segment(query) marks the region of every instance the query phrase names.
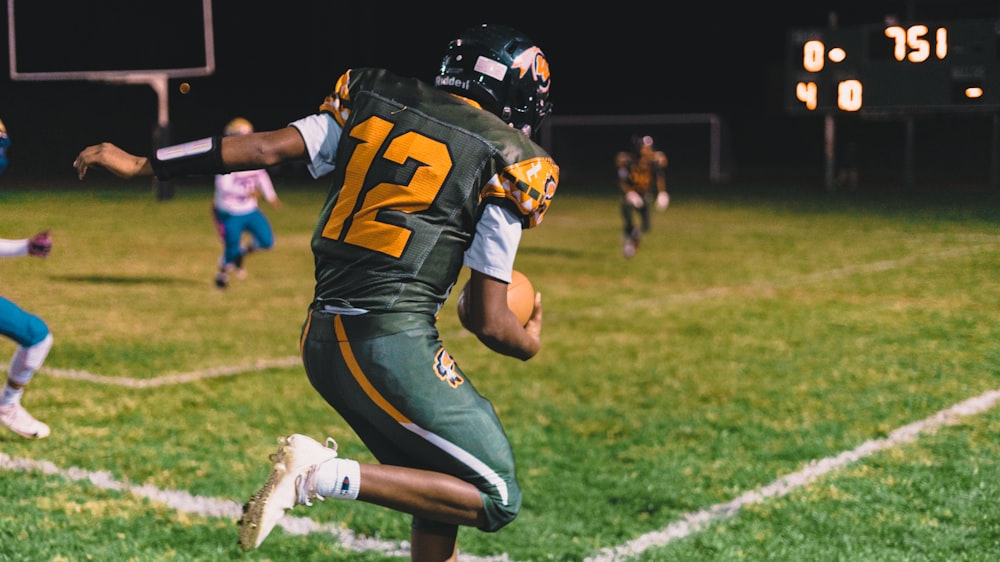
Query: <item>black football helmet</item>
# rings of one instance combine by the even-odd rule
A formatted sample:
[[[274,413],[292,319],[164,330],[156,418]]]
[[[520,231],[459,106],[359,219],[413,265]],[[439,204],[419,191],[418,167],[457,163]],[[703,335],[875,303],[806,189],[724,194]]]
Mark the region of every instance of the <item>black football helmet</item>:
[[[436,87],[471,99],[530,137],[537,135],[544,117],[552,111],[552,105],[549,101],[550,75],[548,63],[543,53],[533,41],[514,29],[499,25],[483,24],[466,30],[450,43],[435,80]]]

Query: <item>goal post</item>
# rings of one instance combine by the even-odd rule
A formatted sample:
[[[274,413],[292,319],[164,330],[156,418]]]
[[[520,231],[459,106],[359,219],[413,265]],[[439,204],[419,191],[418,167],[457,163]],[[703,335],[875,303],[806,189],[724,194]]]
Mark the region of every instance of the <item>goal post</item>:
[[[552,115],[543,122],[540,134],[540,142],[552,155],[560,151],[561,143],[574,142],[557,139],[556,131],[571,128],[577,129],[588,128],[592,131],[614,128],[630,128],[636,131],[647,131],[654,128],[662,129],[666,126],[704,126],[707,130],[707,144],[704,148],[706,152],[708,180],[713,184],[728,182],[730,173],[728,163],[729,143],[725,120],[716,113],[687,113],[683,114],[642,114],[620,115]],[[626,150],[626,146],[620,146],[617,150]],[[668,158],[672,151],[668,149]],[[608,162],[613,158],[609,155]]]
[[[214,35],[211,0],[173,0],[169,2],[137,2],[133,0],[104,0],[98,3],[67,3],[55,9],[46,2],[35,0],[7,0],[9,66],[10,78],[16,81],[87,81],[120,84],[146,84],[157,96],[157,121],[152,140],[155,147],[169,144],[170,128],[168,80],[172,78],[191,78],[209,76],[215,73]],[[159,200],[172,197],[172,184],[154,179],[154,190]]]

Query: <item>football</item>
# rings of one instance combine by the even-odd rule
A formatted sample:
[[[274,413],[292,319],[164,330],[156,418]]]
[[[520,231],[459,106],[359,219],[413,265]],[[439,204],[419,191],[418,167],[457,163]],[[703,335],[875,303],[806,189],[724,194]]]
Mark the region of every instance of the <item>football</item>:
[[[530,318],[534,308],[535,296],[535,291],[530,281],[524,274],[517,270],[513,270],[511,283],[508,286],[507,294],[508,306],[514,313],[522,325],[526,325]]]
[[[511,282],[508,284],[507,293],[508,306],[522,324],[526,325],[531,316],[534,306],[535,291],[530,281],[524,274],[517,270],[513,270]],[[464,324],[465,310],[465,297],[469,283],[466,283],[459,295],[457,306],[459,318]]]

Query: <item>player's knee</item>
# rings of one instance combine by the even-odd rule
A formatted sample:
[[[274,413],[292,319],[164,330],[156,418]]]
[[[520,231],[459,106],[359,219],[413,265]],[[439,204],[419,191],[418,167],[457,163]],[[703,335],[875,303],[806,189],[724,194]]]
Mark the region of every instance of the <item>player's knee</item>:
[[[508,483],[508,492],[505,498],[495,494],[484,496],[485,523],[478,528],[486,532],[496,532],[514,520],[519,513],[522,501],[521,492],[517,483]]]
[[[509,506],[498,506],[498,509],[486,512],[488,513],[486,523],[479,529],[486,532],[494,532],[498,531],[514,520],[517,516],[520,510],[520,505],[515,508]]]
[[[39,317],[33,314],[28,314],[27,321],[26,338],[18,343],[26,347],[33,347],[40,344],[45,344],[51,348],[51,333],[46,323]]]
[[[44,362],[53,344],[54,339],[51,333],[47,333],[47,335],[40,341],[25,349],[24,362],[24,366],[34,371],[40,369]]]
[[[274,246],[275,240],[273,233],[267,232],[255,232],[251,247],[254,251],[261,250],[269,250]]]

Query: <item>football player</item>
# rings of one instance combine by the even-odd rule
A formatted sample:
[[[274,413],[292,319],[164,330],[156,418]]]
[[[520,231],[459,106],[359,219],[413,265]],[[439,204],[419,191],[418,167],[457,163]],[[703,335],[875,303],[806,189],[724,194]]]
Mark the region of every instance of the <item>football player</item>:
[[[7,379],[0,395],[0,425],[28,439],[44,438],[50,434],[49,426],[33,417],[20,403],[24,388],[33,377],[35,371],[41,367],[53,343],[53,338],[46,323],[37,315],[27,312],[9,299],[0,296],[0,334],[15,342],[16,348],[9,367]],[[0,257],[30,256],[43,258],[49,255],[52,245],[50,231],[46,230],[26,239],[0,239]],[[7,149],[11,143],[4,123],[0,119],[0,176],[8,166]]]
[[[245,278],[244,258],[252,252],[271,249],[274,244],[273,227],[258,206],[258,198],[263,197],[273,208],[280,208],[281,204],[277,196],[271,178],[265,168],[245,170],[215,175],[215,188],[212,212],[216,229],[223,243],[223,252],[219,262],[219,269],[215,281],[216,286],[221,289],[226,288],[233,273],[239,278]],[[224,127],[224,136],[251,134],[254,130],[250,120],[237,116]],[[243,233],[250,233],[250,241],[247,245],[242,244]]]
[[[317,392],[349,423],[380,463],[370,464],[339,458],[332,439],[325,445],[298,433],[280,439],[270,478],[245,504],[238,539],[245,550],[259,547],[288,508],[324,498],[364,501],[412,514],[411,559],[416,560],[456,560],[459,525],[495,532],[513,521],[523,503],[511,446],[493,406],[475,387],[439,339],[435,319],[464,266],[470,268],[466,325],[491,351],[528,361],[541,349],[542,295],[536,292],[532,317],[524,326],[508,307],[506,295],[523,230],[541,224],[556,190],[559,168],[533,138],[551,109],[549,64],[540,48],[524,34],[505,26],[483,24],[463,31],[447,48],[433,85],[377,68],[356,68],[342,74],[317,111],[280,130],[202,140],[161,150],[149,158],[130,155],[109,142],[86,147],[74,162],[81,180],[91,166],[102,166],[123,177],[155,174],[161,178],[259,168],[284,162],[304,161],[314,178],[329,174],[333,184],[321,211],[311,244],[316,267],[314,296],[299,339],[306,373]]]
[[[30,382],[34,374],[42,365],[53,343],[53,337],[46,323],[37,315],[27,312],[10,300],[0,296],[0,333],[14,342],[17,346],[10,362],[7,379],[0,395],[0,425],[28,439],[44,438],[50,434],[49,426],[33,417],[20,403],[25,386]],[[46,230],[26,239],[0,239],[0,257],[11,257],[28,256],[44,258],[50,254],[52,243],[50,231]]]
[[[633,138],[633,150],[616,153],[615,161],[621,198],[620,209],[623,221],[624,253],[625,257],[632,257],[639,246],[642,235],[650,229],[650,205],[655,204],[658,211],[665,211],[669,204],[669,197],[666,187],[665,171],[668,164],[668,159],[664,152],[656,150],[652,136],[638,136]],[[636,214],[639,220],[636,225]]]

